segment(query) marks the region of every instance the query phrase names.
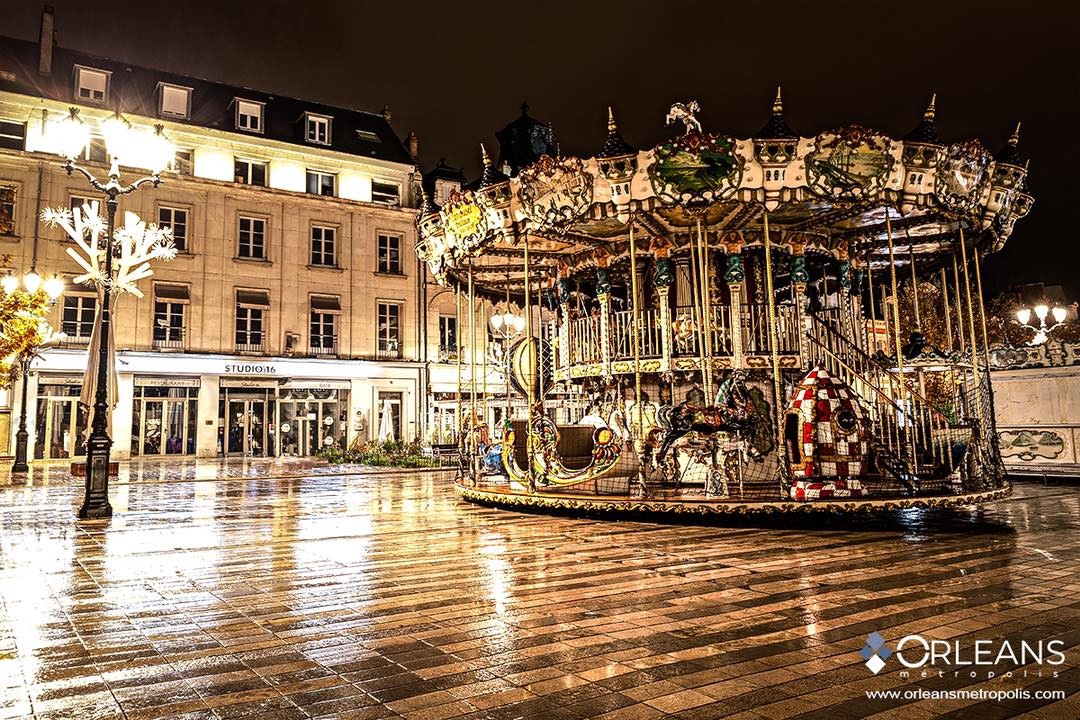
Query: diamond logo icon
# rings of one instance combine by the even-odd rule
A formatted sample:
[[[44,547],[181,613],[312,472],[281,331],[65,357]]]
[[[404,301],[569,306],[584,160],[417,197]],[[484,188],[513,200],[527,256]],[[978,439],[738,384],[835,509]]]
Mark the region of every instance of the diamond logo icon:
[[[892,649],[888,647],[884,638],[876,630],[867,637],[865,645],[860,649],[859,653],[868,669],[876,675],[884,668],[887,660],[893,653]]]
[[[881,659],[878,655],[873,655],[865,664],[875,675],[878,674],[885,665],[885,661]]]

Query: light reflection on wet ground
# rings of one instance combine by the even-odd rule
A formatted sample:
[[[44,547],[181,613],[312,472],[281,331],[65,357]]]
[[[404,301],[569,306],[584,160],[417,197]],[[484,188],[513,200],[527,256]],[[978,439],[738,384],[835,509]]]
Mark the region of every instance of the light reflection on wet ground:
[[[1080,486],[1020,485],[1009,500],[972,511],[906,511],[889,516],[787,520],[726,526],[552,517],[468,505],[455,499],[446,473],[340,474],[302,464],[142,464],[127,470],[111,496],[117,514],[109,523],[74,524],[81,488],[58,468],[21,483],[0,477],[0,718],[312,717],[501,718],[704,718],[1007,717],[1080,718],[1080,586],[1076,571],[1080,542]],[[856,653],[875,629],[893,641],[907,633],[959,639],[1062,639],[1069,648],[1058,678],[934,679],[917,683],[924,688],[1064,689],[1072,696],[1063,702],[866,701],[865,690],[909,687],[893,666],[874,677]]]

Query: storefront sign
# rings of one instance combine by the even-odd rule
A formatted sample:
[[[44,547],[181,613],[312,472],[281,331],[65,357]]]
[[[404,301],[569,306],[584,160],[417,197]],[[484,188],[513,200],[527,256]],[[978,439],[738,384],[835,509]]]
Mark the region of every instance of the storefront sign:
[[[134,385],[137,387],[191,387],[196,388],[200,387],[200,378],[173,378],[151,377],[134,377]]]
[[[71,375],[55,375],[42,373],[39,384],[43,385],[83,385],[83,377],[80,375],[75,376]]]
[[[345,390],[351,389],[349,380],[320,380],[298,379],[290,379],[281,386],[288,389],[303,389],[322,390],[326,389]]]
[[[227,362],[224,366],[224,374],[231,375],[278,375],[278,368],[276,364],[265,362]]]

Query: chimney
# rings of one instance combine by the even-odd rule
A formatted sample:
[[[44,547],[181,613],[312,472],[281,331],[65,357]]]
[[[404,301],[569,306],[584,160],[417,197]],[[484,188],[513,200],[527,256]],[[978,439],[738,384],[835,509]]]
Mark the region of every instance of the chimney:
[[[49,5],[43,6],[39,39],[39,74],[47,76],[51,75],[53,54],[55,38],[54,8]]]
[[[406,139],[407,148],[410,155],[414,161],[419,161],[419,142],[418,138],[414,132],[410,131]]]

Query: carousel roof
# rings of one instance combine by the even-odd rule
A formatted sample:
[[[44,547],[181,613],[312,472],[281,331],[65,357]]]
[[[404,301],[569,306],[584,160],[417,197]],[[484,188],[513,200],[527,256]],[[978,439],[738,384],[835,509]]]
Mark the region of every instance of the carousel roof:
[[[918,267],[930,269],[956,249],[961,235],[987,252],[1001,248],[1017,220],[1028,214],[1033,201],[1026,191],[1026,165],[1019,153],[1017,132],[996,159],[976,140],[944,144],[937,135],[933,98],[917,128],[900,141],[856,124],[810,136],[796,136],[785,123],[779,91],[767,124],[753,138],[743,139],[703,131],[696,117],[697,103],[677,103],[668,115],[668,124],[680,125],[685,131],[648,149],[635,150],[621,138],[610,113],[607,139],[594,158],[558,156],[550,127],[532,118],[523,103],[521,116],[497,134],[501,147],[497,166],[487,158],[479,187],[452,196],[441,209],[421,213],[418,254],[441,282],[455,278],[466,264],[472,265],[478,287],[494,290],[508,283],[521,285],[526,237],[530,254],[530,275],[534,281],[592,273],[594,268],[626,262],[632,226],[639,256],[660,256],[688,254],[700,228],[710,246],[732,252],[764,245],[766,216],[771,244],[794,255],[821,254],[858,265],[886,266],[890,236],[897,265],[914,258]],[[511,179],[499,171],[508,165]]]

